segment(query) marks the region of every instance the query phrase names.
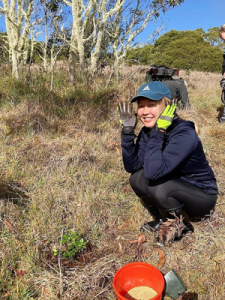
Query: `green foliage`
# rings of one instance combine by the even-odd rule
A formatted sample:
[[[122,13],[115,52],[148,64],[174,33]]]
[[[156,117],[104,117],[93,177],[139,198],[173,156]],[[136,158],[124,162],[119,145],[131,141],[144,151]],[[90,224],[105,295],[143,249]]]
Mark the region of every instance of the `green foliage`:
[[[86,248],[87,243],[88,242],[83,239],[85,238],[80,237],[78,234],[71,230],[69,230],[68,233],[64,234],[62,238],[62,244],[64,244],[65,248],[64,250],[58,250],[53,248],[52,250],[55,256],[60,254],[65,258],[73,258],[80,252],[84,249]]]
[[[172,8],[179,5],[185,1],[183,0],[155,0],[151,2],[153,3],[152,4],[154,8],[157,8],[158,5],[163,7],[163,11],[165,11],[169,8],[171,7]],[[158,13],[157,14],[158,16]]]
[[[192,70],[215,72],[221,72],[222,54],[221,45],[214,46],[219,41],[217,29],[216,28],[210,29],[207,34],[201,28],[194,31],[180,31],[172,30],[159,38],[155,41],[154,45],[148,46],[130,51],[128,54],[127,59],[133,60],[132,59],[141,61],[141,63],[151,65],[155,64],[158,65],[165,65],[179,69]]]
[[[209,42],[212,46],[220,44],[221,46],[221,43],[220,38],[218,32],[219,34],[219,27],[212,27],[214,28],[209,28],[206,33],[203,33],[204,39]]]
[[[53,35],[48,41],[47,54],[47,58],[50,59],[51,55],[51,47],[54,45],[55,52],[58,52],[60,50],[58,57],[58,60],[61,60],[68,59],[69,55],[69,46],[66,44],[60,51],[61,44],[64,42],[59,38],[55,40]],[[41,56],[42,58],[44,54],[43,52],[44,46],[43,42],[38,42],[38,41],[34,44],[34,48],[33,55],[30,59],[31,62],[34,63],[42,63],[42,61]]]
[[[128,61],[132,61],[133,64],[147,64],[152,61],[153,54],[153,50],[154,46],[153,45],[149,45],[141,48],[136,48],[129,50],[126,58]]]
[[[30,87],[27,85],[25,81],[21,81],[14,79],[10,76],[6,76],[1,80],[0,84],[1,94],[2,101],[1,99],[1,105],[3,105],[6,101],[9,105],[9,103],[18,104],[21,102],[22,98],[26,97],[31,91]]]
[[[89,102],[90,98],[91,98],[91,94],[90,90],[86,89],[84,89],[82,85],[80,86],[76,86],[78,87],[74,90],[69,91],[67,97],[69,103],[72,104],[80,104],[86,102],[86,103]]]

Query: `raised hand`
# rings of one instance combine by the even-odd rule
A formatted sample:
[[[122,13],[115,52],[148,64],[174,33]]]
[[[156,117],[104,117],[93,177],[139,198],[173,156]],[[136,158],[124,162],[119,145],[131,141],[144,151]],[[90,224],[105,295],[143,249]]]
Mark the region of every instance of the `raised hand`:
[[[174,100],[171,104],[167,105],[165,109],[158,119],[155,125],[155,129],[158,131],[165,133],[165,132],[167,129],[172,123],[174,119],[176,110],[177,108],[177,104]]]
[[[122,128],[122,132],[125,134],[133,134],[137,123],[137,115],[132,113],[133,109],[133,105],[130,103],[126,102],[119,102],[117,108],[119,115],[120,121]]]

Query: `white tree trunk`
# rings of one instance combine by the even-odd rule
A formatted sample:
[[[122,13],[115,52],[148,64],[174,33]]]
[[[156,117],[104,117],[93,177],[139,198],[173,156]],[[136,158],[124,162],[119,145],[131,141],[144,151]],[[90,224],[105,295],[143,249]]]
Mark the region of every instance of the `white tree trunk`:
[[[17,79],[19,79],[19,66],[18,59],[17,54],[18,56],[18,51],[14,49],[11,50],[12,67],[12,76]]]
[[[69,56],[69,79],[70,83],[75,84],[75,82],[77,78],[76,66],[76,62],[78,57],[77,46],[77,41],[75,35],[75,30],[73,29],[72,31],[70,47]]]
[[[51,49],[51,61],[50,65],[51,79],[51,91],[53,88],[54,74],[54,70],[56,62],[57,62],[57,58],[59,54],[65,45],[65,38],[64,40],[64,44],[63,42],[59,48],[57,48],[55,47],[56,39],[56,35],[55,38],[54,37]]]
[[[79,56],[80,69],[84,82],[86,83],[87,81],[85,65],[85,61],[84,44],[84,28],[82,28],[82,19],[81,14],[82,16],[82,10],[83,2],[80,0],[73,0],[72,3],[73,23],[72,33],[72,37],[71,41],[74,43],[71,45],[75,50],[77,47],[77,51]]]
[[[25,61],[28,56],[28,51],[27,47],[29,47],[30,30],[31,24],[30,25],[31,16],[33,9],[33,0],[25,1],[27,0],[12,0],[10,1],[6,0],[2,0],[0,3],[2,3],[3,7],[0,7],[0,11],[5,17],[5,21],[8,41],[9,49],[9,56],[11,60],[12,66],[12,76],[18,79],[19,77],[19,64]]]
[[[76,65],[76,60],[77,56],[74,50],[72,49],[70,49],[69,58],[69,79],[70,83],[75,84],[76,78],[77,80]]]

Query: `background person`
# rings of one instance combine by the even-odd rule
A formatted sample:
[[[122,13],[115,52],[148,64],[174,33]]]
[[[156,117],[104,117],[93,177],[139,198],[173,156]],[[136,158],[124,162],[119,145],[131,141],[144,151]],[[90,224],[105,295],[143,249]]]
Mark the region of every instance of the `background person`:
[[[194,123],[190,121],[186,121],[179,118],[176,113],[176,104],[171,102],[171,94],[169,89],[165,84],[160,81],[152,81],[141,86],[138,91],[137,95],[129,102],[119,102],[118,109],[122,126],[122,153],[124,166],[126,171],[131,174],[130,179],[130,183],[132,188],[136,194],[141,200],[141,202],[152,216],[153,220],[143,225],[140,230],[158,230],[161,224],[172,212],[179,216],[185,217],[184,222],[189,225],[188,217],[202,217],[210,214],[216,203],[218,191],[215,176],[206,159],[201,142],[195,131]],[[137,137],[134,132],[137,121],[136,115],[132,113],[132,103],[137,102],[137,113],[143,125]]]
[[[183,79],[184,78],[175,79],[171,78],[171,79],[164,80],[163,82],[170,90],[172,99],[175,99],[180,102],[179,108],[183,109],[186,108],[190,108],[190,103],[187,88]]]
[[[220,38],[225,41],[225,24],[224,24],[220,27],[219,32]],[[223,58],[222,69],[222,74],[225,79],[225,46],[224,48]]]
[[[223,55],[222,70],[222,74],[223,78],[220,81],[220,86],[222,89],[221,96],[221,100],[224,105],[225,103],[225,46],[224,49]],[[220,27],[219,32],[220,38],[225,41],[225,24],[224,24]],[[220,119],[220,123],[224,123],[225,121],[225,106],[223,112],[223,113]]]
[[[146,81],[161,81],[166,85],[167,85],[170,90],[172,99],[176,99],[178,102],[178,107],[181,109],[188,109],[190,108],[190,104],[189,97],[187,89],[187,84],[185,80],[184,82],[184,79],[180,77],[175,79],[171,76],[177,75],[178,77],[179,71],[179,70],[167,67],[168,66],[163,65],[157,66],[159,65],[154,65],[150,70],[146,72]]]

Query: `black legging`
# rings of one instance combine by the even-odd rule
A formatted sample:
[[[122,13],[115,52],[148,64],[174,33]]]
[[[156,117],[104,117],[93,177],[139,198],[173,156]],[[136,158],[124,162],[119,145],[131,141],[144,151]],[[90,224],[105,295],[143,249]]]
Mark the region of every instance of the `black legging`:
[[[225,72],[225,55],[224,53],[224,57],[222,65],[222,76]]]
[[[198,217],[208,215],[215,205],[217,199],[217,195],[211,195],[206,193],[203,189],[199,188],[188,182],[184,180],[179,178],[163,180],[153,181],[149,181],[145,179],[144,174],[144,168],[135,173],[130,176],[130,183],[132,188],[136,194],[140,198],[144,197],[146,203],[146,196],[149,196],[147,201],[146,206],[154,205],[161,210],[170,211],[174,210],[181,207],[183,204],[183,210],[188,213],[189,217]]]

